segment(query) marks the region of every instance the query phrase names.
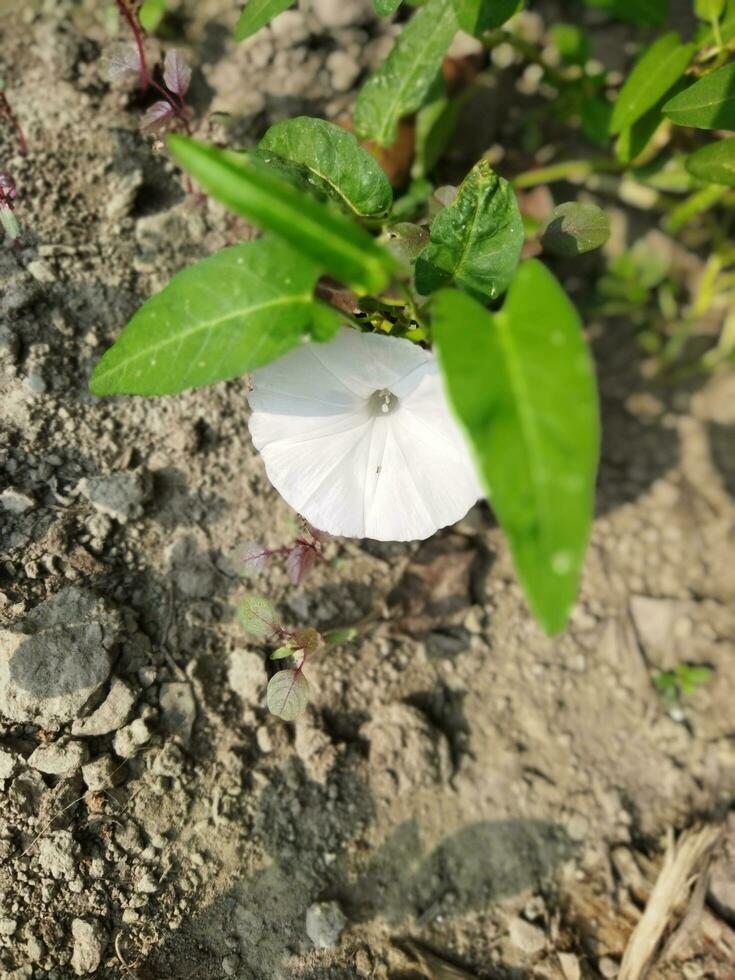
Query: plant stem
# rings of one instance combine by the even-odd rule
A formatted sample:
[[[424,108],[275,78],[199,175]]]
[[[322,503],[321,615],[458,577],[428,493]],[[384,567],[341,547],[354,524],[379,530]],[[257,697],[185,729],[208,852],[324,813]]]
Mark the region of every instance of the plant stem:
[[[598,172],[609,173],[616,173],[623,169],[621,165],[611,160],[573,160],[550,165],[546,167],[529,170],[517,176],[512,182],[517,190],[526,189],[547,183],[564,180],[582,179]]]
[[[152,81],[147,65],[144,48],[143,34],[137,19],[128,7],[127,0],[116,0],[118,8],[131,29],[138,52],[140,67],[140,79],[141,91],[145,92]]]
[[[0,90],[0,114],[4,115],[15,131],[18,139],[20,154],[27,157],[28,151],[28,146],[24,132],[15,115],[5,94]]]

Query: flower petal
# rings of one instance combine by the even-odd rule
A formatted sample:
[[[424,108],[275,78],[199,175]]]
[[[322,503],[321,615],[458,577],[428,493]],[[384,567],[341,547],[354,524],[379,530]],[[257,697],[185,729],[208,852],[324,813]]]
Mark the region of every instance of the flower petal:
[[[460,519],[483,493],[463,435],[450,412],[434,355],[404,340],[344,328],[330,344],[304,346],[253,374],[250,427],[254,445],[261,452],[270,481],[289,504],[317,528],[336,535],[392,540],[419,540]],[[389,389],[400,398],[396,410],[388,415],[375,415],[368,401],[375,390]]]

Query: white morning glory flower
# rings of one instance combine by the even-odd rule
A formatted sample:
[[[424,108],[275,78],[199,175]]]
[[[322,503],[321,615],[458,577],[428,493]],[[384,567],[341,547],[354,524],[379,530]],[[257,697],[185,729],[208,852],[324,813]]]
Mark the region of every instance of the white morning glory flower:
[[[334,535],[391,541],[420,540],[461,519],[483,493],[467,445],[447,402],[435,355],[406,340],[343,328],[330,343],[302,345],[282,358],[252,373],[250,429],[254,445],[261,453],[269,479],[288,504],[316,528]]]

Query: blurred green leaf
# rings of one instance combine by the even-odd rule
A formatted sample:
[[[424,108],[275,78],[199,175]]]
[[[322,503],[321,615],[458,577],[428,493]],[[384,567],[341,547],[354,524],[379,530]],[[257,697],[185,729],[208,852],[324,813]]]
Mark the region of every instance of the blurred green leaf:
[[[144,30],[150,33],[154,32],[158,27],[166,12],[167,3],[166,0],[146,0],[141,6],[138,15],[139,21]]]
[[[325,190],[328,195],[358,217],[379,217],[387,214],[392,204],[393,194],[388,178],[375,159],[359,145],[353,134],[338,126],[321,119],[306,117],[295,117],[272,125],[259,144],[259,151],[266,157],[271,154],[304,168],[310,182]]]
[[[367,232],[340,212],[329,208],[302,192],[257,159],[217,148],[180,135],[171,135],[167,141],[173,157],[205,190],[232,210],[256,224],[281,236],[307,259],[316,263],[335,278],[362,293],[379,292],[386,286],[396,266],[395,260]]]
[[[141,306],[116,342],[96,365],[90,387],[97,396],[119,394],[164,395],[238,376],[272,361],[297,345],[310,330],[314,311],[312,295],[320,269],[279,239],[266,238],[228,248],[176,274],[167,286]]]
[[[282,646],[273,652],[270,657],[271,660],[276,660],[283,659],[294,656],[295,650],[288,646]]]
[[[669,6],[668,0],[581,0],[589,7],[607,10],[613,16],[621,20],[633,23],[642,26],[661,26],[667,18]]]
[[[699,179],[712,183],[735,187],[735,138],[727,138],[703,147],[696,151],[687,158],[686,167],[691,174]]]
[[[448,0],[428,0],[427,4],[415,13],[402,31],[384,63],[368,80],[360,92],[355,106],[354,121],[357,134],[362,138],[372,140],[381,145],[392,145],[396,140],[398,123],[401,118],[419,109],[431,85],[458,28],[456,17]]]
[[[683,74],[690,62],[696,49],[694,44],[682,45],[679,35],[674,31],[663,36],[647,49],[636,63],[621,90],[613,110],[610,128],[611,134],[617,134],[637,121],[663,97]]]
[[[235,27],[234,37],[238,41],[243,41],[257,32],[279,14],[295,4],[296,0],[247,0],[247,3],[240,16]]]
[[[570,64],[585,65],[590,56],[590,43],[587,35],[583,29],[574,24],[561,22],[551,26],[550,33],[551,39],[564,61]]]
[[[454,281],[457,286],[484,301],[496,298],[505,291],[517,267],[524,238],[523,224],[512,186],[494,172],[487,161],[481,160],[464,180],[453,203],[438,213],[431,226],[429,243],[416,261],[416,288],[425,296]]]
[[[480,36],[485,32],[499,27],[509,19],[523,4],[523,0],[451,0],[460,26],[464,31],[475,36]]]
[[[439,71],[416,117],[414,161],[411,174],[414,179],[425,177],[433,171],[447,147],[456,129],[464,102],[461,96],[449,97],[443,73]]]
[[[703,20],[710,21],[719,20],[724,12],[725,8],[725,0],[694,0],[694,8],[696,16]]]
[[[735,130],[735,62],[726,66],[708,75],[704,76],[665,104],[663,111],[676,125],[705,129],[726,129]]]
[[[706,684],[711,680],[713,672],[711,668],[701,665],[679,664],[676,668],[676,678],[683,695],[689,695],[695,692],[697,689]]]
[[[578,315],[560,284],[540,262],[529,261],[519,267],[501,312],[492,314],[470,297],[456,290],[441,291],[432,302],[432,330],[450,401],[469,438],[492,507],[509,540],[516,569],[533,612],[548,633],[557,633],[566,625],[573,605],[592,521],[595,478],[599,452],[599,414],[594,374]]]
[[[403,0],[373,0],[376,12],[381,16],[388,16],[394,13],[399,7],[402,1]]]
[[[295,721],[304,711],[309,701],[309,684],[301,670],[283,670],[275,674],[271,679],[268,685],[266,697],[267,706],[271,713],[285,721],[290,722]]]
[[[541,237],[544,248],[556,255],[564,257],[575,257],[601,247],[610,237],[610,223],[607,214],[596,205],[567,202],[556,207]]]
[[[344,628],[330,631],[326,634],[325,639],[326,643],[331,646],[340,645],[349,642],[358,636],[358,631],[354,628]]]
[[[250,635],[257,639],[267,639],[278,632],[278,616],[274,606],[270,600],[264,597],[253,595],[247,595],[239,602],[237,613],[241,624]]]

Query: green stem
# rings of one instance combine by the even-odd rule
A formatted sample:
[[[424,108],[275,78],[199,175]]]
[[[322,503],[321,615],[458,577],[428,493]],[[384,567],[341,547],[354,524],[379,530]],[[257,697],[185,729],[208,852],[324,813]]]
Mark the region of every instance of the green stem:
[[[514,178],[513,185],[517,190],[526,189],[543,184],[564,180],[583,179],[597,172],[615,173],[619,172],[624,168],[614,160],[580,160],[566,161],[548,166],[527,171]]]

